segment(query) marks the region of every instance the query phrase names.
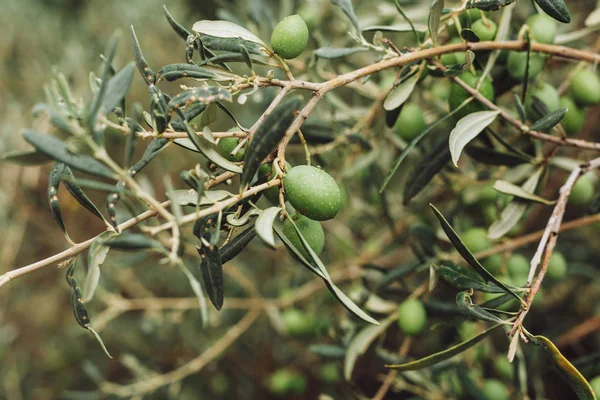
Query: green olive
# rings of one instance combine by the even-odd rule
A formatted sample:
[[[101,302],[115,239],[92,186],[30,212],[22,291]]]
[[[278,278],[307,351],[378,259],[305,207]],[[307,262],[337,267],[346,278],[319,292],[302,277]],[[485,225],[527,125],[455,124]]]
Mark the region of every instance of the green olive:
[[[586,106],[596,105],[600,103],[600,79],[596,73],[590,69],[584,69],[575,74],[571,82],[571,93],[575,101],[579,104]]]
[[[527,52],[517,52],[513,51],[508,55],[507,68],[510,76],[518,80],[523,81],[525,77],[527,62]],[[537,75],[544,67],[546,59],[544,55],[535,53],[531,53],[529,63],[529,79],[531,79]]]
[[[499,272],[501,270],[503,263],[503,256],[500,254],[494,254],[482,260],[482,265],[490,272],[494,274]]]
[[[271,41],[270,43],[273,50],[278,54],[285,59],[292,59],[297,57],[303,52],[307,45],[309,36],[308,28],[302,17],[296,14],[287,17],[280,21],[272,32]]]
[[[471,28],[481,41],[491,41],[495,38],[497,31],[498,27],[494,21],[488,19],[484,20],[483,19],[479,19],[472,24]]]
[[[459,83],[454,82],[451,87],[449,98],[449,106],[451,111],[456,110],[463,102],[471,97],[471,94],[458,84]],[[485,110],[488,109],[477,100],[473,100],[457,112],[453,117],[458,120],[471,113]],[[494,89],[490,80],[487,77],[481,84],[479,91],[484,97],[491,101],[494,101]],[[476,87],[479,80],[479,77],[468,72],[461,74],[460,79],[472,88]]]
[[[589,383],[596,397],[600,399],[600,375],[599,375],[590,380]]]
[[[271,375],[269,379],[269,388],[271,392],[280,395],[293,394],[291,393],[302,394],[306,389],[307,383],[305,377],[298,372],[288,369],[280,369]]]
[[[507,263],[507,269],[510,275],[515,282],[523,283],[527,279],[529,272],[530,266],[530,262],[524,255],[520,254],[513,254],[508,258]]]
[[[394,127],[395,132],[403,139],[409,142],[416,138],[426,127],[421,106],[415,103],[408,103],[403,106]]]
[[[528,93],[525,106],[526,106],[526,110],[529,117],[536,115],[533,110],[533,97],[535,96],[545,104],[549,111],[554,111],[560,107],[560,100],[558,92],[553,86],[547,83],[543,83],[532,88]]]
[[[405,301],[399,305],[397,313],[397,323],[401,330],[404,334],[413,336],[418,334],[422,331],[426,324],[427,318],[425,307],[421,301],[417,299],[411,299]]]
[[[491,247],[491,243],[487,237],[487,231],[482,228],[469,228],[461,237],[461,238],[466,247],[473,253],[477,253],[487,249]]]
[[[509,362],[507,358],[503,356],[499,356],[495,358],[494,365],[494,369],[497,374],[502,378],[507,380],[511,380],[513,376],[513,365]]]
[[[314,333],[316,325],[314,319],[305,313],[295,308],[289,308],[284,310],[282,314],[282,318],[285,329],[288,334],[292,336],[306,336]]]
[[[284,179],[284,185],[286,196],[290,204],[300,213],[313,220],[321,221],[334,218],[341,206],[341,193],[339,188],[333,177],[321,169],[305,165],[293,167],[287,174]]]
[[[317,255],[321,254],[323,250],[325,242],[325,236],[321,224],[317,221],[312,220],[297,213],[293,218],[298,229],[308,244]],[[285,235],[299,252],[308,260],[313,260],[309,253],[305,248],[292,223],[287,218],[283,225],[283,232]]]
[[[542,43],[550,44],[554,43],[555,38],[557,33],[557,28],[556,24],[552,18],[544,14],[537,14],[532,16],[527,19],[526,24],[529,28],[533,36],[533,40]]]
[[[493,379],[488,379],[484,381],[482,389],[482,393],[487,400],[509,400],[509,393],[505,385],[501,381]]]
[[[560,252],[554,251],[551,256],[549,260],[547,272],[547,276],[551,279],[557,280],[564,278],[567,272],[567,262],[563,255]]]
[[[222,396],[226,394],[229,389],[229,380],[225,374],[219,374],[211,378],[210,383],[211,388],[214,393]]]
[[[593,199],[595,192],[595,183],[591,177],[587,175],[582,175],[576,182],[573,187],[569,197],[569,203],[576,205],[584,205],[588,203]]]
[[[218,151],[220,155],[224,157],[230,161],[237,162],[243,161],[246,150],[245,146],[240,149],[235,155],[231,155],[231,153],[236,147],[239,143],[239,138],[235,137],[224,137],[219,140],[218,145]]]
[[[584,126],[586,117],[585,110],[581,109],[570,97],[560,97],[560,106],[568,109],[562,121],[561,122],[565,130],[568,134],[575,134],[579,132]]]
[[[452,52],[454,53],[449,53],[441,55],[441,61],[444,66],[448,67],[452,65],[461,64],[465,63],[465,52]],[[446,44],[458,44],[464,42],[459,38],[453,38]]]
[[[319,376],[322,381],[326,383],[335,383],[341,380],[341,375],[340,370],[337,364],[332,362],[329,362],[324,364],[319,367]]]

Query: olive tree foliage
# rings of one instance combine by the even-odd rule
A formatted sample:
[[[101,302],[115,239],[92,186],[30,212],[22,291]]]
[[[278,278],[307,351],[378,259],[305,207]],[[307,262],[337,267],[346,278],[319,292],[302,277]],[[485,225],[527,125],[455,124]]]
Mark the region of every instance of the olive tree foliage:
[[[350,380],[357,357],[390,329],[401,300],[389,294],[389,288],[408,278],[420,281],[405,307],[426,318],[422,303],[435,312],[435,288],[443,282],[456,290],[456,303],[445,319],[452,325],[466,320],[486,322],[488,328],[425,358],[405,362],[410,342],[402,347],[400,363],[389,357],[390,383],[399,371],[417,370],[445,363],[500,329],[507,333],[506,352],[511,363],[517,357],[517,368],[524,369],[523,356],[530,344],[543,346],[579,399],[595,398],[586,380],[542,332],[529,332],[525,319],[544,283],[561,230],[584,227],[600,220],[594,215],[561,224],[572,192],[588,180],[587,205],[593,196],[600,143],[581,137],[584,107],[600,103],[587,89],[597,84],[598,77],[590,68],[600,60],[595,52],[567,45],[593,34],[599,23],[596,11],[579,30],[547,33],[572,20],[563,0],[536,0],[536,8],[515,0],[433,1],[422,21],[409,19],[411,7],[392,2],[401,23],[364,26],[349,0],[332,0],[336,18],[350,21],[346,39],[319,37],[320,47],[302,52],[307,42],[301,19],[270,42],[235,22],[202,20],[184,27],[164,8],[165,18],[181,41],[181,59],[164,66],[149,65],[143,54],[144,27],[130,27],[133,61],[123,66],[114,63],[118,33],[107,42],[100,75],[90,74],[90,92],[83,100],[73,94],[64,76],[58,73],[45,91],[46,101],[33,111],[46,115],[54,128],[48,133],[24,128],[23,137],[33,149],[4,155],[4,160],[29,165],[52,163],[48,179],[48,206],[69,247],[66,251],[0,275],[0,285],[49,265],[64,264],[76,321],[101,340],[86,309],[102,279],[101,266],[111,250],[161,253],[163,262],[181,269],[196,296],[206,326],[207,295],[215,309],[228,308],[223,276],[226,263],[242,253],[256,237],[268,248],[285,247],[296,264],[315,275],[352,317],[354,331],[345,344],[345,378]],[[342,213],[361,205],[350,200],[361,188],[347,184],[341,192],[329,173],[340,180],[365,173],[378,211],[364,207],[375,228],[364,233],[375,238],[375,251],[366,251],[354,261],[365,266],[388,249],[410,248],[415,258],[395,269],[366,268],[362,298],[349,297],[338,285],[345,275],[331,273],[320,257],[323,235],[318,220],[332,219],[342,204]],[[74,242],[65,228],[58,192],[62,184],[71,196],[106,225],[106,230],[87,240]],[[182,171],[164,171],[164,194],[153,195],[136,177],[169,146],[195,155],[197,163]],[[148,393],[198,371],[205,364],[193,361],[170,373],[127,384],[103,383],[100,391],[125,396]],[[503,257],[497,267],[486,261],[534,242],[538,244],[522,279],[503,279],[518,265]],[[250,310],[202,360],[215,358],[251,326],[264,309]],[[544,230],[531,233],[520,230],[532,210],[551,210]],[[133,80],[141,77],[148,88],[149,106],[126,101]],[[248,127],[241,122],[245,106],[268,95],[275,94]],[[517,5],[543,17],[542,27],[514,17]],[[83,253],[87,253],[87,274],[82,288],[73,274]],[[487,225],[468,238],[462,215],[477,213],[472,224]],[[229,121],[232,129],[221,132],[210,129],[217,115]],[[564,78],[557,91],[548,77],[550,69],[561,69]],[[322,166],[303,175],[286,161]],[[107,194],[105,205],[95,205],[85,193],[93,191]],[[398,323],[410,340],[424,328]],[[556,196],[546,189],[556,178],[564,179]],[[117,141],[122,161],[109,154]],[[377,394],[382,398],[391,385],[385,383]],[[143,155],[137,159],[135,149],[144,146]],[[366,107],[353,107],[357,96]],[[599,212],[591,203],[590,215]],[[524,382],[517,389],[527,394]]]

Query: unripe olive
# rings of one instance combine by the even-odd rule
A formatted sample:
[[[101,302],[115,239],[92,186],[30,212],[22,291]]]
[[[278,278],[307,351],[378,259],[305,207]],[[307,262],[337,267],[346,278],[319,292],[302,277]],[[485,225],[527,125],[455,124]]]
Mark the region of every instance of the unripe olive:
[[[476,253],[487,249],[491,247],[491,243],[487,237],[487,231],[482,228],[470,228],[460,237],[466,246],[472,253]]]
[[[340,370],[337,364],[332,362],[329,362],[324,364],[319,367],[319,376],[322,381],[326,383],[335,383],[341,380],[341,375]]]
[[[234,137],[224,137],[219,140],[218,145],[218,151],[220,155],[221,155],[230,161],[239,162],[243,160],[245,155],[246,147],[242,147],[235,155],[231,155],[231,153],[236,147],[239,143],[240,138]]]
[[[341,195],[339,187],[333,178],[327,173],[321,169],[305,165],[293,167],[287,174],[284,179],[284,186],[287,198],[291,205],[300,213],[311,219],[319,221],[331,219],[336,215],[341,206]]]
[[[460,22],[463,27],[470,25],[481,19],[482,13],[480,10],[473,8],[463,11],[459,16]]]
[[[556,24],[552,18],[544,14],[537,14],[532,16],[527,19],[526,23],[529,27],[533,37],[533,40],[542,43],[550,44],[554,43],[555,38],[557,33],[557,28]]]
[[[508,55],[507,68],[510,76],[518,80],[524,80],[526,71],[527,61],[527,52],[513,52]],[[543,55],[535,53],[531,53],[529,63],[529,79],[533,78],[543,69],[546,59]]]
[[[459,107],[464,101],[471,97],[469,93],[457,83],[455,81],[451,87],[449,98],[449,102],[450,110],[453,111]],[[477,100],[473,100],[455,114],[454,117],[458,120],[465,116],[474,112],[482,111],[488,109]],[[482,83],[478,91],[486,98],[491,101],[494,101],[494,89],[490,80],[487,77]],[[476,88],[479,77],[472,74],[469,72],[461,74],[460,79],[472,88]]]
[[[520,254],[513,254],[508,258],[507,263],[507,269],[510,275],[515,282],[523,283],[526,280],[529,273],[530,263],[528,259],[524,255]]]
[[[305,313],[295,308],[289,308],[284,310],[282,314],[282,318],[286,331],[289,335],[296,336],[305,336],[314,333],[316,325],[314,319]]]
[[[297,372],[287,369],[280,369],[271,375],[269,379],[269,387],[271,392],[277,394],[282,395],[294,393],[299,394],[303,393],[306,389],[307,384],[304,376]]]
[[[587,175],[582,175],[576,182],[573,187],[569,197],[569,203],[576,205],[584,205],[588,203],[593,199],[595,191],[594,182],[591,177]]]
[[[495,38],[498,28],[495,22],[486,18],[485,22],[483,19],[479,19],[472,24],[471,28],[481,41],[491,41]]]
[[[397,323],[403,333],[407,335],[416,335],[420,333],[425,326],[427,317],[425,308],[422,302],[417,299],[411,299],[405,301],[399,305],[397,314],[398,316]]]
[[[497,374],[504,379],[511,380],[513,376],[513,367],[506,357],[502,356],[497,356],[494,362],[494,369]]]
[[[317,255],[321,254],[324,248],[325,238],[324,232],[320,223],[298,214],[293,217],[296,226],[308,244]],[[299,252],[308,260],[312,260],[312,258],[304,246],[294,227],[288,219],[283,224],[283,232],[285,235]]]
[[[509,400],[509,393],[507,389],[504,384],[500,381],[493,379],[488,379],[484,381],[482,389],[482,393],[487,400]]]
[[[420,134],[426,127],[421,106],[415,103],[406,103],[403,107],[394,126],[395,132],[403,139],[410,142]]]
[[[535,96],[545,104],[549,111],[554,111],[560,107],[560,100],[558,92],[553,86],[547,83],[542,83],[541,85],[533,87],[531,91],[529,91],[526,101],[526,107],[527,113],[529,117],[535,116],[533,109],[533,97]]]
[[[599,375],[589,381],[590,385],[592,388],[592,390],[597,398],[600,398],[600,375]]]
[[[596,73],[590,69],[584,69],[575,74],[571,82],[571,93],[575,101],[579,104],[586,106],[595,105],[600,103],[600,79]]]
[[[560,252],[554,251],[550,257],[546,274],[549,278],[557,280],[562,278],[566,275],[567,271],[567,262],[563,255]]]
[[[430,89],[430,93],[437,99],[444,102],[448,101],[449,96],[450,92],[450,86],[446,80],[436,80]]]
[[[211,378],[210,383],[211,388],[214,394],[221,395],[221,396],[226,394],[229,389],[229,381],[226,375],[222,374],[219,374]]]
[[[568,109],[564,117],[561,122],[567,133],[571,134],[575,134],[579,132],[583,127],[585,123],[585,111],[578,106],[570,97],[560,97],[560,106]]]
[[[273,50],[278,54],[285,59],[291,59],[295,58],[301,54],[307,46],[309,35],[308,27],[302,18],[296,14],[287,17],[280,21],[272,32],[271,41],[270,43]]]
[[[454,53],[449,53],[441,55],[441,61],[443,65],[447,67],[452,65],[461,64],[465,62],[465,52],[452,52]],[[459,38],[453,38],[446,44],[455,44],[462,43],[462,40]]]
[[[503,263],[503,256],[500,254],[494,254],[482,260],[482,264],[490,273],[495,274],[499,272],[502,267]]]

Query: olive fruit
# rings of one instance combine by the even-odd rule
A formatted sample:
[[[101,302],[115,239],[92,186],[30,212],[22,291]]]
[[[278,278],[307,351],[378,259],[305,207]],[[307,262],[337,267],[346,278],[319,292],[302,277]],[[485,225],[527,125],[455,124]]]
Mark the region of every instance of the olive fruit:
[[[417,299],[409,299],[399,305],[397,313],[397,323],[403,333],[407,335],[416,335],[420,333],[425,326],[427,317],[425,308],[422,302]]]
[[[507,263],[507,269],[510,275],[515,282],[521,283],[526,280],[529,273],[530,266],[530,262],[526,257],[521,254],[513,254],[508,258]]]
[[[422,109],[417,103],[408,103],[403,106],[401,111],[394,126],[395,132],[403,139],[410,142],[418,136],[426,127],[423,115]]]
[[[600,79],[596,73],[590,69],[585,69],[576,73],[573,77],[571,83],[571,93],[575,101],[579,104],[586,106],[595,105],[600,103]]]
[[[500,254],[494,254],[482,260],[482,264],[487,270],[493,274],[497,273],[501,270],[503,263],[503,256]]]
[[[589,383],[592,388],[592,390],[597,398],[600,398],[600,375],[599,375],[589,381]]]
[[[566,275],[567,271],[567,262],[563,255],[560,252],[554,251],[550,257],[546,274],[549,278],[557,280],[562,278]]]
[[[583,127],[585,123],[585,111],[578,106],[570,97],[560,97],[560,107],[564,107],[568,109],[564,117],[561,122],[566,132],[570,134],[574,134],[580,131]]]
[[[311,219],[319,221],[331,219],[336,215],[341,206],[341,192],[335,180],[326,172],[318,168],[305,165],[300,165],[292,168],[286,175],[284,179],[284,185],[286,196],[290,204],[300,213]]]
[[[497,31],[498,27],[494,21],[488,19],[484,20],[483,19],[479,19],[472,24],[471,28],[476,35],[478,36],[481,41],[491,41],[495,38]]]
[[[487,231],[482,228],[469,228],[461,237],[461,238],[466,247],[473,253],[476,253],[487,249],[491,247],[491,243],[487,237]]]
[[[506,387],[501,381],[493,379],[488,379],[484,381],[482,389],[482,393],[486,399],[491,400],[509,400],[509,393]]]
[[[541,85],[533,87],[531,91],[529,91],[526,101],[526,111],[530,117],[536,115],[533,110],[533,97],[535,96],[545,104],[549,111],[554,111],[560,107],[560,100],[558,92],[551,84],[546,83],[542,83]]]
[[[272,374],[269,379],[269,388],[272,393],[282,395],[294,393],[299,394],[303,393],[306,389],[307,384],[304,376],[297,372],[287,369],[280,369]]]
[[[450,110],[453,111],[457,109],[463,102],[471,97],[471,94],[458,84],[455,81],[452,85],[450,90],[449,101]],[[473,100],[457,112],[454,117],[458,120],[471,113],[485,110],[488,109],[477,100]],[[484,97],[491,101],[494,101],[494,89],[490,80],[486,78],[481,85],[479,91]],[[468,72],[461,74],[460,79],[462,80],[468,85],[474,89],[477,85],[479,77]]]
[[[590,202],[594,196],[595,191],[593,179],[587,175],[582,175],[576,182],[573,187],[569,197],[569,202],[576,205],[584,205]]]
[[[507,63],[507,68],[510,76],[515,79],[522,81],[525,79],[526,68],[527,64],[527,52],[513,52],[515,51],[509,53]],[[535,53],[531,53],[529,63],[529,79],[533,78],[543,69],[546,59],[544,55]]]
[[[441,61],[443,65],[447,67],[452,65],[461,64],[465,62],[465,52],[454,52],[452,53],[446,53],[441,56]],[[460,38],[453,38],[446,44],[458,44],[463,42]]]
[[[335,383],[341,380],[340,370],[337,364],[332,362],[329,362],[324,364],[319,367],[319,376],[322,381],[326,383]]]
[[[550,44],[554,43],[555,38],[557,33],[557,28],[556,24],[552,18],[544,14],[537,14],[528,18],[525,24],[528,26],[533,37],[533,40],[542,43]]]
[[[285,329],[288,334],[294,336],[304,336],[312,334],[315,330],[315,323],[314,319],[302,311],[295,308],[287,308],[282,314],[282,318]]]
[[[496,357],[494,363],[494,369],[497,374],[504,379],[511,380],[513,376],[513,367],[506,357]]]
[[[302,18],[296,14],[287,17],[280,21],[272,32],[270,44],[273,50],[278,54],[285,59],[291,59],[295,58],[301,54],[307,46],[309,35],[308,27]]]
[[[325,235],[320,223],[298,214],[293,217],[296,226],[313,251],[318,255],[322,253],[325,241]],[[290,220],[287,219],[283,224],[283,232],[285,235],[299,252],[308,260],[313,260],[309,253],[305,248]]]
[[[246,150],[245,146],[240,149],[236,154],[232,155],[231,153],[236,147],[239,143],[239,138],[233,137],[224,137],[219,140],[218,145],[218,151],[220,155],[221,155],[230,161],[238,162],[243,161]]]

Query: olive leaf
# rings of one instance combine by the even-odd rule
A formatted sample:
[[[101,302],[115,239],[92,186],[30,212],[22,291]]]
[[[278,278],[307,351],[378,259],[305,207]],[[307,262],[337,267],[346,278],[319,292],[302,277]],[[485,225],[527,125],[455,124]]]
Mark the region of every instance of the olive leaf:
[[[505,290],[504,290],[493,283],[485,282],[479,274],[472,270],[456,264],[446,261],[435,267],[440,278],[456,289],[463,290],[471,289],[487,293],[505,293]],[[519,289],[512,286],[506,285],[515,290]]]
[[[420,77],[420,72],[417,72],[400,84],[392,89],[388,94],[384,102],[384,109],[388,111],[393,110],[399,107],[405,103],[413,92],[416,85]]]
[[[62,217],[61,209],[58,197],[58,192],[61,179],[67,166],[63,163],[59,162],[55,162],[50,170],[48,181],[47,196],[51,213],[53,217],[68,240],[70,240]]]
[[[547,132],[559,123],[561,122],[565,115],[568,110],[567,108],[560,108],[547,114],[538,120],[532,125],[531,125],[530,129],[534,131]]]
[[[188,280],[192,289],[198,300],[201,316],[202,326],[205,327],[208,325],[208,314],[207,305],[203,290],[201,284],[185,265],[182,261],[178,265]]]
[[[166,6],[167,5],[163,5],[163,11],[168,22],[173,29],[182,39],[186,40],[192,33],[189,31],[175,20],[169,12]]]
[[[421,24],[417,24],[405,23],[406,24],[382,25],[370,25],[362,29],[363,32],[373,31],[390,32],[412,32],[414,27],[414,32],[426,32],[428,28],[426,25]]]
[[[357,33],[361,34],[359,25],[353,7],[351,0],[331,0],[331,3],[339,7],[349,19],[356,30]]]
[[[29,150],[25,151],[16,151],[4,153],[0,156],[0,161],[24,166],[31,166],[40,165],[48,163],[53,160],[46,155],[36,150]]]
[[[124,67],[108,81],[105,95],[99,111],[105,114],[110,112],[123,101],[130,87],[133,80],[133,74],[135,66],[135,63],[131,62]]]
[[[148,85],[152,85],[156,83],[156,75],[149,66],[147,62],[144,57],[136,35],[133,26],[130,26],[130,33],[134,56],[137,67],[144,80]]]
[[[493,314],[479,306],[473,303],[471,298],[469,294],[465,291],[458,293],[456,297],[456,303],[459,309],[462,313],[468,317],[473,319],[502,324],[506,324],[510,325],[511,323],[505,321]]]
[[[211,244],[212,245],[206,246],[202,245],[197,247],[197,251],[201,258],[201,262],[200,266],[202,277],[206,291],[212,303],[217,310],[221,309],[223,305],[223,301],[224,297],[223,292],[223,269],[219,251],[219,248]],[[205,240],[210,240],[210,235],[207,231],[202,235]]]
[[[483,267],[466,246],[452,227],[438,209],[430,203],[430,206],[440,223],[442,228],[455,248],[463,258],[484,280],[486,282],[490,281],[512,295],[522,303],[523,301],[515,292],[497,279]]]
[[[282,210],[280,207],[270,207],[269,209],[263,210],[256,220],[255,225],[256,232],[259,238],[271,248],[275,248],[275,243],[273,231],[273,225],[277,217]]]
[[[336,59],[345,57],[360,52],[370,50],[366,47],[361,47],[339,48],[326,47],[322,47],[313,52],[316,57],[326,59]]]
[[[236,38],[251,42],[257,43],[265,48],[269,47],[259,38],[254,34],[246,29],[232,22],[219,20],[215,21],[207,20],[201,20],[193,24],[192,30],[197,33],[220,38]]]
[[[473,346],[481,341],[493,331],[503,324],[497,324],[468,340],[442,351],[423,358],[418,360],[403,364],[396,364],[386,365],[386,367],[399,371],[409,371],[422,369],[436,364],[449,359]]]
[[[431,181],[447,164],[451,159],[450,149],[447,144],[447,140],[441,140],[426,154],[419,161],[415,166],[412,174],[410,174],[403,191],[403,204],[407,204],[428,185]]]
[[[102,163],[89,156],[70,153],[66,143],[55,137],[45,134],[41,134],[29,129],[25,129],[23,133],[23,138],[40,152],[55,160],[63,163],[75,169],[93,175],[97,175],[107,178],[116,179],[116,174]]]
[[[240,181],[241,187],[247,185],[254,176],[262,161],[266,158],[282,139],[287,129],[294,119],[294,112],[301,106],[301,99],[298,97],[294,97],[285,100],[280,104],[269,114],[258,128],[253,136],[246,150],[244,161],[244,166]]]
[[[450,132],[449,143],[450,152],[454,166],[458,167],[457,162],[465,146],[474,139],[488,126],[493,122],[500,113],[500,109],[495,111],[480,111],[469,114],[459,120],[454,129]]]
[[[223,190],[210,190],[204,191],[198,202],[198,193],[194,190],[175,190],[167,194],[171,201],[183,206],[211,205],[234,195],[231,192]]]
[[[143,234],[125,232],[120,234],[120,235],[101,240],[100,243],[112,249],[126,251],[132,251],[152,249],[164,254],[169,254],[161,243]]]
[[[254,226],[250,226],[232,239],[220,248],[221,263],[224,264],[239,255],[244,248],[253,240],[257,233]]]
[[[304,256],[285,235],[281,229],[281,228],[276,225],[273,225],[273,229],[275,233],[280,239],[284,245],[291,253],[295,259],[299,261],[302,265],[310,271],[323,279],[326,279],[322,271],[316,267],[304,257]]]
[[[537,5],[547,14],[556,20],[563,23],[571,23],[571,17],[567,7],[564,0],[534,0]]]
[[[84,284],[84,290],[83,301],[87,302],[91,301],[98,286],[101,274],[100,267],[104,262],[109,252],[110,248],[101,242],[107,238],[116,234],[108,231],[102,233],[92,244],[88,252],[88,270]]]
[[[212,103],[222,101],[232,101],[231,93],[223,87],[211,86],[202,86],[180,92],[169,101],[167,107],[167,111],[168,115],[172,115],[177,110],[194,103]]]
[[[525,190],[521,187],[505,181],[501,180],[497,180],[494,185],[494,189],[500,192],[505,194],[514,196],[520,199],[527,200],[538,203],[546,205],[554,205],[557,201],[551,201],[531,193]]]
[[[504,166],[514,166],[527,163],[530,161],[519,154],[504,153],[490,148],[479,146],[469,145],[463,150],[474,160],[485,165]]]
[[[444,9],[444,0],[435,0],[432,5],[430,11],[428,18],[428,26],[431,38],[434,46],[437,46],[438,42],[438,32],[440,23],[440,19]]]
[[[564,357],[552,341],[541,335],[533,336],[533,342],[543,347],[550,356],[556,368],[564,379],[575,393],[580,400],[593,400],[596,398],[590,385],[577,369]]]

